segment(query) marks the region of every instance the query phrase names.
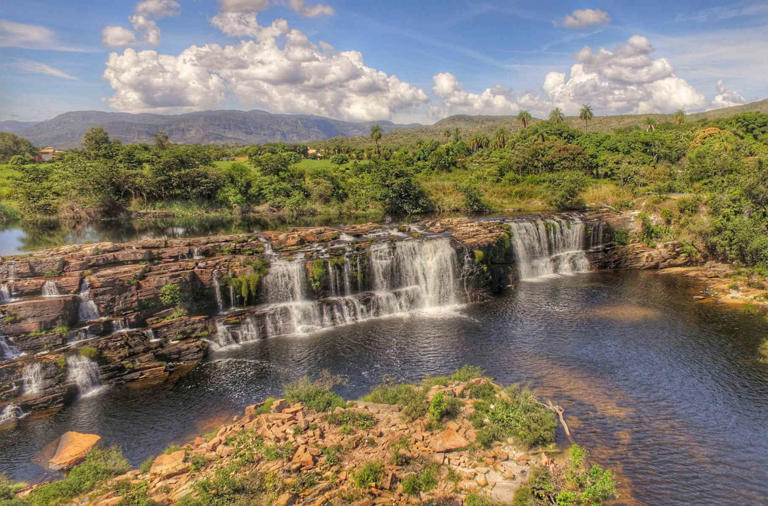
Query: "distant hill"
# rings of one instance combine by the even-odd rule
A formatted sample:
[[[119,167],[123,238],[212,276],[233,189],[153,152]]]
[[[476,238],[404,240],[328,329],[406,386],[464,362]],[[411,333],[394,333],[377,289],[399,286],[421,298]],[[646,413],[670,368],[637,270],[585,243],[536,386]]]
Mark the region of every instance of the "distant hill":
[[[0,121],[0,131],[10,132],[28,139],[37,146],[50,146],[66,148],[79,146],[84,131],[94,126],[103,126],[112,137],[125,143],[150,142],[157,131],[167,131],[172,142],[186,144],[209,143],[250,144],[273,142],[300,142],[321,141],[334,138],[344,138],[344,142],[354,145],[369,145],[368,134],[372,125],[379,124],[386,134],[382,142],[392,145],[412,142],[416,140],[444,139],[444,131],[459,128],[463,138],[479,133],[491,134],[502,126],[513,132],[519,130],[519,123],[515,116],[471,115],[456,115],[445,118],[432,125],[398,125],[389,121],[369,122],[351,122],[310,115],[273,114],[262,111],[215,110],[176,115],[136,114],[93,111],[69,112],[43,122]],[[590,131],[610,132],[618,128],[644,124],[645,118],[652,117],[659,123],[674,120],[673,114],[649,114],[639,115],[595,116],[589,126]],[[688,121],[717,118],[750,111],[768,112],[768,99],[748,104],[687,115]],[[583,122],[575,116],[566,117],[566,123],[575,128],[583,128]]]
[[[214,143],[249,144],[273,142],[302,142],[327,139],[333,137],[350,137],[368,135],[372,124],[379,124],[385,132],[400,126],[388,121],[372,122],[350,122],[309,115],[272,114],[262,111],[217,110],[174,115],[137,114],[91,111],[80,111],[61,114],[50,120],[34,123],[11,121],[0,122],[0,131],[10,132],[30,140],[36,146],[53,146],[59,148],[69,148],[79,146],[84,132],[93,126],[101,126],[109,133],[110,137],[126,143],[151,142],[154,134],[159,131],[167,132],[171,142],[186,144],[199,143],[203,144]]]

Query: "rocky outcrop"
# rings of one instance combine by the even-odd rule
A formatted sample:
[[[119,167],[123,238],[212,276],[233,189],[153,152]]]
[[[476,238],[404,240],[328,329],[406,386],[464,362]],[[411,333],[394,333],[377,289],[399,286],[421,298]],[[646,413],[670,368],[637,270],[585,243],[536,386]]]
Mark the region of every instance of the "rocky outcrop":
[[[424,303],[437,304],[447,297],[451,303],[481,300],[507,287],[516,277],[516,256],[507,219],[447,218],[397,226],[385,226],[371,223],[342,227],[305,227],[274,231],[182,239],[149,239],[132,242],[71,245],[0,259],[0,339],[0,411],[12,403],[25,411],[58,408],[81,393],[70,364],[72,355],[86,356],[94,365],[103,384],[163,381],[203,360],[209,345],[222,346],[297,330],[278,323],[296,320],[296,310],[312,310],[313,324],[325,327],[407,310]],[[279,265],[294,280],[272,293],[264,287],[265,279]],[[43,378],[33,390],[24,392],[25,368],[31,363],[43,364]],[[439,267],[455,271],[443,280],[426,259],[446,254],[446,248],[452,252]],[[445,283],[455,284],[455,293],[443,294]],[[589,247],[595,233],[591,227],[584,247]],[[428,243],[440,245],[438,249],[417,248]],[[598,219],[580,217],[590,223],[600,224]],[[308,301],[311,305],[289,304]]]

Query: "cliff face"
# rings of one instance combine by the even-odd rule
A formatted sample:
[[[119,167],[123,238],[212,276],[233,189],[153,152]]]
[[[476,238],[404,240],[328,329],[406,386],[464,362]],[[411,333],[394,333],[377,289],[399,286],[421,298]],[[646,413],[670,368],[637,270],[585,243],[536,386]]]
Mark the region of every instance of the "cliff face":
[[[508,226],[503,222],[450,218],[394,228],[371,224],[340,228],[297,228],[283,231],[171,240],[155,239],[122,244],[108,243],[66,246],[3,259],[0,268],[0,417],[7,423],[22,413],[60,408],[69,400],[102,384],[164,381],[203,359],[209,346],[224,346],[253,339],[339,324],[422,307],[483,299],[508,285],[516,263]]]

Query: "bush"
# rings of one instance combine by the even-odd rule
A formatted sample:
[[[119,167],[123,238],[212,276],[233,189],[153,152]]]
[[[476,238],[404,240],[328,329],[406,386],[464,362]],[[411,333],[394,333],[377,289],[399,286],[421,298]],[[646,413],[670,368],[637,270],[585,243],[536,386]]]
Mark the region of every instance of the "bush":
[[[306,376],[295,382],[284,385],[284,394],[287,401],[291,403],[295,403],[300,402],[309,408],[319,412],[323,412],[330,411],[337,407],[342,407],[346,404],[343,398],[336,394],[330,391],[331,387],[338,383],[339,378],[331,378],[327,376],[316,381],[312,381]]]
[[[96,348],[92,346],[84,346],[77,351],[82,356],[92,360],[97,360],[100,356],[100,351]]]
[[[15,483],[10,480],[4,475],[0,475],[0,506],[22,506],[27,503],[16,497],[15,493],[26,485],[22,483],[21,484]]]
[[[417,474],[410,474],[402,481],[403,491],[409,495],[417,495],[423,492],[428,492],[434,488],[437,484],[438,472],[438,466],[433,464]]]
[[[81,494],[92,490],[98,485],[110,478],[128,471],[130,467],[127,461],[118,448],[114,447],[105,450],[95,449],[88,454],[85,461],[72,469],[66,477],[61,480],[46,484],[32,491],[28,497],[28,502],[33,505],[47,506],[63,503],[72,498]]]
[[[363,401],[377,403],[397,405],[403,407],[403,414],[410,419],[415,419],[422,416],[427,412],[428,406],[426,399],[426,394],[424,390],[407,384],[399,384],[397,385],[382,385],[375,388],[367,395],[363,397]]]
[[[383,476],[383,464],[379,461],[365,463],[361,469],[352,476],[357,486],[363,488],[369,488],[372,484],[380,482]]]
[[[522,388],[515,384],[505,390],[510,400],[501,398],[490,401],[479,400],[474,403],[475,411],[470,419],[478,430],[477,440],[484,446],[488,447],[495,441],[500,441],[512,436],[522,444],[530,447],[554,442],[557,424],[554,414],[537,400],[531,391],[526,388]]]
[[[169,307],[174,306],[180,306],[183,302],[183,295],[180,288],[178,284],[172,283],[166,285],[161,288],[160,300],[164,305]]]
[[[468,365],[464,365],[459,369],[452,374],[450,378],[452,381],[465,382],[473,379],[482,377],[486,374],[485,370],[478,366]]]
[[[621,246],[625,246],[629,244],[629,231],[626,229],[616,229],[614,232],[614,241],[616,245]]]
[[[430,402],[428,411],[431,418],[436,421],[439,421],[446,416],[455,416],[458,414],[461,405],[459,400],[452,396],[447,395],[442,391],[436,393]]]

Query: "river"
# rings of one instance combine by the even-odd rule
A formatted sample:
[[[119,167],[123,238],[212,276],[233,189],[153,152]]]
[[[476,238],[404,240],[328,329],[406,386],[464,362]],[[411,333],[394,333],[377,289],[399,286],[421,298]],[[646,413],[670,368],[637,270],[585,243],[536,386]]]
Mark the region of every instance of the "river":
[[[762,317],[692,297],[702,289],[689,279],[649,272],[597,272],[522,282],[491,301],[443,310],[366,321],[296,337],[285,336],[255,341],[215,354],[175,384],[152,389],[113,388],[77,401],[52,417],[22,420],[17,429],[0,434],[0,470],[17,479],[40,479],[45,472],[31,461],[40,448],[67,430],[99,433],[107,444],[118,444],[134,464],[225,420],[249,404],[280,393],[282,384],[307,374],[313,376],[326,369],[348,380],[338,393],[355,399],[383,380],[414,381],[426,375],[448,374],[465,363],[481,366],[503,383],[524,382],[534,387],[538,395],[563,406],[576,441],[590,449],[594,460],[618,472],[622,502],[653,504],[766,504],[768,491],[768,366],[757,362],[757,348],[767,329]]]

